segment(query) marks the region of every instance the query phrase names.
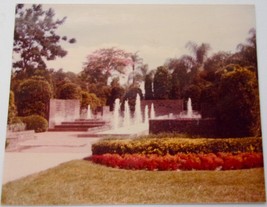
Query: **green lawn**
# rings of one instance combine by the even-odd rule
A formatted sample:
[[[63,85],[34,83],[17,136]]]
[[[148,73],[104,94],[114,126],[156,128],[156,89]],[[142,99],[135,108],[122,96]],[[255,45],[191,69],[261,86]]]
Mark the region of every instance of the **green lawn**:
[[[58,205],[69,204],[73,205],[84,204],[165,204],[192,203],[213,203],[224,202],[228,203],[245,202],[265,202],[264,175],[263,168],[245,170],[227,171],[138,171],[115,169],[91,163],[92,162],[81,160],[75,160],[60,165],[56,167],[34,175],[15,181],[5,184],[2,190],[2,204],[7,205]]]

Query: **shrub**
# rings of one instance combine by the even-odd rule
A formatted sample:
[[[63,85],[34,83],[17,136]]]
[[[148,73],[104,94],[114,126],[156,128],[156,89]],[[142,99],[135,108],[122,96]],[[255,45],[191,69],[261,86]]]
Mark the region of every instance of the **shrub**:
[[[200,138],[195,139],[189,138],[178,138],[172,137],[170,138],[151,138],[129,139],[114,139],[104,140],[99,142],[92,145],[92,153],[95,154],[116,153],[121,155],[126,153],[131,154],[139,153],[140,154],[151,154],[164,155],[169,154],[174,155],[178,153],[207,153],[230,152],[262,152],[262,138],[223,138],[210,139]]]
[[[35,78],[26,79],[21,82],[15,94],[15,99],[19,116],[29,116],[35,114],[42,115],[40,116],[46,117],[48,113],[48,107],[49,101],[52,96],[52,92],[51,85],[45,80],[40,79],[37,77],[33,77]]]
[[[29,130],[34,130],[36,132],[42,132],[46,131],[48,127],[48,123],[46,119],[39,115],[29,115],[31,116],[22,117],[22,122],[26,124],[26,129]]]

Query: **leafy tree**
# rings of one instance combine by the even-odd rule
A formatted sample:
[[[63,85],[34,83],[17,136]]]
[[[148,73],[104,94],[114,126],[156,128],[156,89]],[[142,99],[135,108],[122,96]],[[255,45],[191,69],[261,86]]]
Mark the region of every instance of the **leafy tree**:
[[[154,98],[157,99],[167,99],[169,98],[170,84],[170,76],[169,72],[167,68],[163,66],[161,66],[157,68],[154,78]]]
[[[70,72],[64,72],[63,69],[59,69],[59,70],[51,72],[51,76],[54,92],[56,98],[59,98],[60,94],[60,91],[63,85],[67,83],[72,83],[80,86],[80,88],[87,91],[88,89],[88,84],[84,81],[82,80],[80,76],[75,74],[76,73]]]
[[[101,101],[101,106],[103,106],[107,105],[107,102],[110,96],[111,90],[111,86],[108,86],[103,83],[99,83],[95,84],[89,84],[88,89],[88,90],[90,93],[94,93]]]
[[[206,80],[211,82],[215,82],[217,80],[216,73],[217,72],[222,69],[223,69],[228,65],[232,62],[231,61],[230,59],[232,55],[230,53],[226,52],[219,52],[214,54],[205,61],[204,66],[204,71],[201,72],[201,74],[202,78]]]
[[[48,112],[48,107],[49,101],[52,96],[52,90],[50,85],[47,81],[42,79],[42,77],[32,77],[32,78],[24,80],[21,82],[17,90],[15,95],[16,99],[16,104],[18,112],[18,116],[27,116],[35,114],[43,116],[45,118],[47,118]]]
[[[145,80],[145,98],[146,100],[150,100],[154,98],[153,87],[153,71],[151,72],[150,73],[146,75]]]
[[[101,101],[95,94],[87,92],[88,91],[81,91],[81,109],[87,109],[89,104],[92,110],[94,110],[99,106],[101,106]]]
[[[260,117],[259,116],[259,97],[257,81],[256,74],[248,69],[241,67],[237,65],[232,65],[227,68],[222,74],[218,89],[218,98],[219,96],[217,109],[218,111],[218,115],[219,125],[223,135],[226,136],[248,136],[255,135],[256,132],[255,129],[259,130],[260,126],[255,126],[255,122],[259,124]]]
[[[60,45],[60,41],[66,41],[69,39],[65,36],[61,37],[55,33],[58,27],[64,23],[66,17],[60,20],[54,20],[55,13],[51,8],[46,11],[43,10],[42,5],[33,5],[27,9],[23,4],[18,4],[16,8],[15,22],[14,41],[13,49],[15,58],[13,63],[13,67],[17,72],[25,74],[25,73],[30,74],[37,69],[46,69],[46,65],[45,61],[53,60],[59,57],[63,57],[68,53]],[[68,43],[74,43],[76,39],[70,39]]]
[[[107,86],[107,81],[110,76],[113,72],[124,73],[124,70],[126,66],[132,65],[132,60],[130,57],[130,53],[128,53],[123,50],[112,47],[113,48],[105,48],[94,51],[93,53],[87,56],[87,61],[84,66],[83,72],[83,76],[91,83],[103,83]]]
[[[184,56],[179,59],[170,59],[167,64],[169,69],[173,71],[171,75],[171,85],[170,98],[175,99],[179,99],[183,98],[185,89],[189,84],[190,82],[190,72],[193,65],[192,59],[188,56]]]
[[[59,89],[59,91],[58,98],[61,99],[80,99],[80,94],[81,90],[79,86],[76,84],[68,82],[68,83],[63,84]]]
[[[245,66],[249,67],[253,67],[256,72],[257,68],[257,54],[256,35],[256,31],[253,27],[249,32],[250,36],[251,37],[247,38],[247,42],[242,44],[239,44],[237,47],[238,51],[241,53],[243,61],[244,61]]]

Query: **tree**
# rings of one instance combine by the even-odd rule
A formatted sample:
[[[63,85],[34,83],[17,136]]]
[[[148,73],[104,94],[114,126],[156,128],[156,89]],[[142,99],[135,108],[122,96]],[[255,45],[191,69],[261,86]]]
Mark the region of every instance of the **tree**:
[[[234,58],[237,62],[238,60],[240,61],[235,63],[239,64],[244,67],[250,68],[254,71],[256,72],[258,78],[257,63],[257,54],[256,35],[256,31],[253,27],[249,32],[250,36],[247,40],[246,43],[240,44],[237,47],[238,51],[235,55]]]
[[[81,98],[80,95],[81,90],[79,86],[76,84],[68,82],[68,83],[63,84],[59,89],[59,91],[58,98],[61,99],[79,99]]]
[[[101,106],[101,101],[95,94],[87,92],[88,91],[81,91],[81,109],[87,109],[89,104],[92,111],[93,109],[93,111],[99,106]]]
[[[235,65],[230,66],[222,73],[222,74],[218,89],[218,97],[222,97],[218,99],[218,107],[217,105],[219,125],[223,135],[226,136],[251,136],[256,134],[255,128],[258,131],[260,127],[259,106],[259,99],[258,86],[257,82],[256,73],[251,71],[246,68]]]
[[[182,56],[181,58],[177,59],[170,59],[167,63],[168,68],[173,71],[171,75],[171,85],[170,98],[173,99],[179,99],[183,98],[185,89],[188,84],[189,86],[190,80],[190,75],[191,69],[193,66],[193,61],[191,57],[187,56]]]
[[[157,99],[167,99],[169,98],[170,84],[170,77],[169,72],[167,68],[163,66],[161,66],[157,68],[154,78],[154,98]]]
[[[150,73],[145,76],[145,98],[146,100],[150,100],[154,98],[153,87],[153,71],[150,72]]]
[[[113,72],[124,73],[125,71],[126,66],[132,65],[132,60],[130,56],[131,54],[126,52],[123,50],[112,47],[113,48],[105,48],[94,51],[93,53],[87,56],[87,62],[84,64],[83,75],[90,83],[99,83],[99,82],[103,83],[107,86],[107,81]]]
[[[193,54],[193,57],[198,70],[202,70],[203,69],[203,65],[207,57],[207,54],[210,49],[211,48],[209,44],[205,43],[202,43],[202,44],[198,46],[196,43],[192,42],[188,42],[186,45],[186,47],[190,49]]]
[[[33,77],[29,79],[26,79],[20,83],[15,95],[16,99],[16,104],[18,112],[18,116],[27,116],[35,114],[43,116],[45,118],[47,118],[48,114],[48,109],[49,101],[52,96],[52,90],[50,84],[45,80],[41,77]]]
[[[124,88],[120,86],[119,82],[119,78],[114,78],[111,83],[111,90],[110,95],[108,99],[108,101],[107,101],[111,111],[115,110],[114,109],[114,104],[116,99],[122,99],[122,97],[123,97],[125,93],[125,89]]]
[[[126,99],[127,101],[128,99],[128,103],[129,105],[130,111],[134,112],[135,111],[135,107],[137,94],[139,94],[140,98],[143,99],[143,97],[142,90],[140,88],[133,85],[128,89],[128,90],[125,95],[123,99],[121,107],[123,111],[124,109]]]
[[[13,50],[15,55],[14,56],[13,68],[19,73],[28,74],[37,69],[46,69],[46,65],[45,61],[53,60],[59,57],[63,57],[68,53],[60,45],[60,41],[67,41],[68,39],[66,36],[62,37],[56,34],[56,31],[60,25],[62,25],[66,19],[66,17],[60,20],[54,20],[55,13],[51,8],[46,11],[43,10],[42,5],[33,5],[29,8],[27,8],[22,4],[18,4],[16,8],[15,22],[14,41]],[[69,39],[69,43],[73,43],[77,40],[73,39]]]
[[[135,85],[136,78],[138,77],[136,73],[136,69],[141,66],[139,65],[142,64],[143,60],[138,56],[138,52],[136,52],[130,55],[131,59],[132,71],[132,84]]]

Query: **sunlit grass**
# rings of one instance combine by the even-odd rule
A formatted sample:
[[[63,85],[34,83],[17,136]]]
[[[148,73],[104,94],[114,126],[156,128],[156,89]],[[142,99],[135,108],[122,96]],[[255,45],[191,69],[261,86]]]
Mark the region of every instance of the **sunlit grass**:
[[[265,202],[264,177],[263,168],[245,170],[223,171],[140,171],[125,170],[110,168],[92,163],[84,160],[77,160],[58,165],[60,166],[45,171],[19,180],[8,183],[3,186],[2,204],[9,205],[59,205],[70,204],[74,205],[83,204],[167,204],[190,203],[219,203],[224,202],[228,203],[245,202]]]

